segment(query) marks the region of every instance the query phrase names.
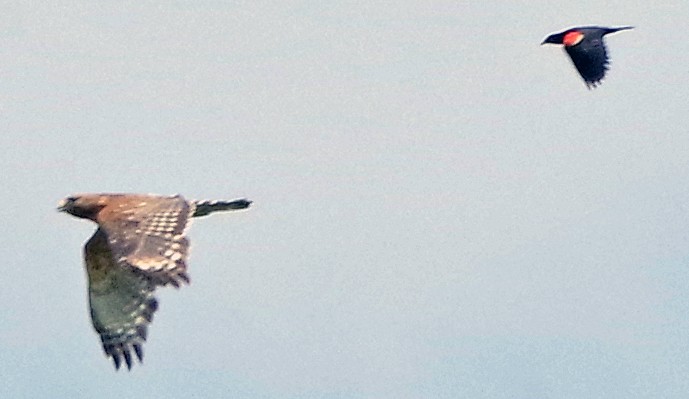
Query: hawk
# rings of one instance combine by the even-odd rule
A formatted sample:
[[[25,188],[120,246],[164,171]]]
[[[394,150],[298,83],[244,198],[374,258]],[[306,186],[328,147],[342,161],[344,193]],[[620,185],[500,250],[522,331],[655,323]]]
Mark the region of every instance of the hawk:
[[[147,328],[158,306],[154,291],[158,286],[170,285],[177,287],[190,281],[186,270],[189,242],[185,236],[185,231],[190,222],[189,218],[205,216],[213,212],[243,209],[250,207],[251,201],[244,199],[228,201],[187,201],[181,195],[165,196],[128,194],[82,194],[62,199],[57,210],[98,223],[98,229],[85,245],[84,250],[85,265],[88,277],[90,312],[94,328],[100,336],[105,354],[113,360],[115,368],[119,370],[123,359],[130,370],[133,362],[132,351],[142,363],[143,355],[142,347],[147,335]]]

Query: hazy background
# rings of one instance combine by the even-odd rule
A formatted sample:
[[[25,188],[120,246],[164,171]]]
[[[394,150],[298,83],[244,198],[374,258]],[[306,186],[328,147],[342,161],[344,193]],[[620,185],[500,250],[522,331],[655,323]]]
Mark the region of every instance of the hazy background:
[[[685,398],[689,389],[689,49],[686,38],[689,5],[686,1],[528,2],[526,7],[502,2],[417,1],[137,2],[59,2],[31,6],[5,5],[0,16],[0,190],[2,276],[0,280],[0,397],[118,398]],[[144,365],[115,373],[90,323],[81,250],[96,226],[55,212],[57,200],[77,192],[145,192],[214,199],[246,197],[256,202],[250,211],[200,219],[192,225],[191,287],[159,289],[160,310],[150,328]],[[548,34],[581,24],[633,25],[638,28],[607,37],[613,66],[602,87],[589,92],[561,48],[538,45]]]

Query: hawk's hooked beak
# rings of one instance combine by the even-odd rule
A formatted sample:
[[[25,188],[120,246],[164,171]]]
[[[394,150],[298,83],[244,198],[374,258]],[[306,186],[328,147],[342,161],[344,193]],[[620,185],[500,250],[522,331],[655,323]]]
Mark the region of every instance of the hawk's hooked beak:
[[[68,210],[70,202],[71,203],[72,202],[70,198],[65,198],[61,200],[60,200],[57,205],[57,209],[55,209],[59,212],[65,212]]]

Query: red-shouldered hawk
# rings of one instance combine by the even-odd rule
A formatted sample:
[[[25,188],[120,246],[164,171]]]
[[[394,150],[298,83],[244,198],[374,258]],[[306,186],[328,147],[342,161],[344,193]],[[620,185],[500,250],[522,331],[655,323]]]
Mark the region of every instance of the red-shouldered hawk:
[[[189,242],[185,237],[185,231],[191,217],[205,216],[213,212],[248,208],[252,201],[244,199],[229,201],[188,201],[179,195],[167,197],[152,195],[122,194],[83,194],[62,199],[57,210],[66,212],[74,216],[91,220],[98,224],[98,229],[84,247],[85,266],[88,275],[90,311],[94,328],[100,335],[105,353],[108,357],[112,357],[115,367],[119,369],[123,359],[130,370],[132,365],[132,349],[141,363],[143,356],[142,344],[146,339],[148,326],[158,305],[153,293],[156,287],[170,284],[176,287],[189,282],[186,266]]]

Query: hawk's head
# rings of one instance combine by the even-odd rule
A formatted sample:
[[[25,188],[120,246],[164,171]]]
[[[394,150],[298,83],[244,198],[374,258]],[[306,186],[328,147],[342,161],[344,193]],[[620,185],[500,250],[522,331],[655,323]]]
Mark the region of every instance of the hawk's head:
[[[97,213],[106,205],[105,203],[100,195],[78,195],[68,197],[62,200],[58,204],[58,211],[65,212],[70,214],[76,217],[89,219],[95,221]]]

